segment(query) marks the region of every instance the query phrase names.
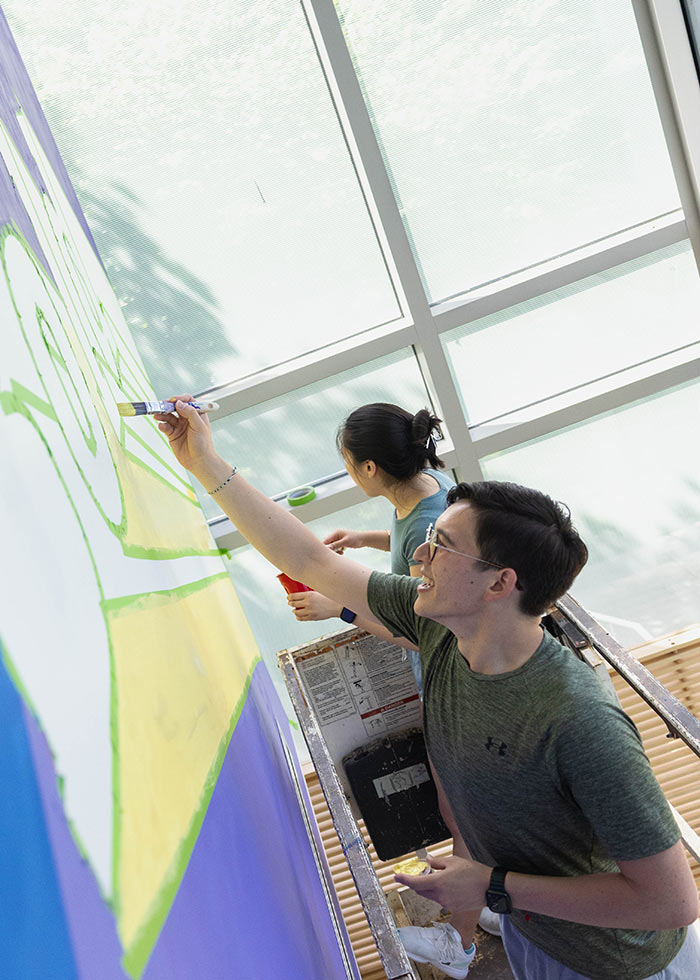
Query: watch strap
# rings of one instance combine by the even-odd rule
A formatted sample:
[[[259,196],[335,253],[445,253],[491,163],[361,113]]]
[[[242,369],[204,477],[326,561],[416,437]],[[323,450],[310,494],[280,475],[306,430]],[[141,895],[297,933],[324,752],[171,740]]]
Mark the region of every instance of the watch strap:
[[[489,890],[504,892],[506,891],[505,886],[505,877],[509,870],[498,866],[492,869],[489,885]]]
[[[505,878],[508,873],[508,869],[498,866],[492,869],[488,888],[486,892],[486,903],[488,908],[492,911],[501,914],[510,914],[513,909],[511,898],[505,887]]]

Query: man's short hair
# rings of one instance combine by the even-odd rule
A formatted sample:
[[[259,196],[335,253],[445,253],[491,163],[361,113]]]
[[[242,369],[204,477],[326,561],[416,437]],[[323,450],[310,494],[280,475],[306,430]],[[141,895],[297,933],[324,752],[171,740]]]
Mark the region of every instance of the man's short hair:
[[[484,481],[472,483],[459,483],[447,492],[447,506],[463,500],[473,505],[476,516],[477,539],[480,557],[491,563],[515,569],[521,589],[520,610],[527,615],[541,615],[568,590],[588,558],[588,549],[573,525],[568,507],[539,491],[508,482]]]

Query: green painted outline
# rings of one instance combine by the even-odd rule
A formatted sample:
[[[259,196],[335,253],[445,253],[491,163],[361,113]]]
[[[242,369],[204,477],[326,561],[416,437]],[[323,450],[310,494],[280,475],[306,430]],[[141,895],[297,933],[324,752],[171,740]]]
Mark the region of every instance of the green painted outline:
[[[126,426],[123,419],[121,419],[124,435],[128,434],[129,438],[133,439],[141,445],[145,451],[149,452],[160,463],[161,459],[150,444],[138,434],[136,430],[129,426]],[[163,467],[171,473],[173,477],[192,493],[194,492],[190,483],[168,463],[163,463]],[[202,510],[199,501],[195,499],[191,502],[196,502],[198,509]]]
[[[54,243],[59,243],[59,236],[49,211],[47,197],[56,212],[63,217],[64,225],[68,225],[63,208],[62,188],[59,188],[59,200],[54,201],[48,194],[42,195],[42,208],[45,222],[41,222],[43,232],[48,244],[45,253],[55,266],[57,277],[56,281],[44,270],[56,295],[60,296],[68,309],[63,293],[68,296],[78,315],[78,322],[72,326],[78,340],[83,341],[82,334],[95,359],[101,360],[101,367],[106,367],[118,386],[123,390],[124,384],[121,368],[122,362],[128,370],[136,384],[142,379],[148,390],[152,392],[152,387],[143,367],[132,353],[124,335],[99,299],[95,290],[91,285],[87,269],[73,246],[73,242],[64,232],[60,238],[69,257],[69,263],[56,249]],[[104,351],[102,342],[97,334],[97,329],[103,337],[107,336],[104,326],[96,314],[97,308],[102,312],[111,329],[129,356],[128,366],[118,346],[110,347],[108,352],[116,362],[116,376],[109,363],[109,359]],[[43,266],[38,261],[31,248],[17,228],[13,225],[15,238],[20,242],[35,268],[46,289],[47,293],[50,297],[52,291],[46,283],[42,272]],[[17,172],[24,189],[28,188],[26,168],[14,142],[6,127],[0,124],[10,145],[14,147]],[[25,118],[27,127],[36,142],[35,134],[27,118],[20,108],[16,115]],[[6,268],[5,269],[8,291],[18,316],[17,309]],[[141,400],[143,387],[131,392],[131,400]],[[12,233],[7,225],[2,231],[2,248],[4,253],[4,235]],[[130,454],[132,460],[149,469],[146,462]],[[52,300],[57,319],[61,322],[61,317]],[[78,468],[93,498],[91,489],[80,469]],[[101,268],[107,283],[112,288],[105,270]],[[91,343],[90,335],[95,341],[100,350]],[[69,334],[64,330],[67,340],[70,346]],[[199,504],[188,497],[188,502]],[[33,357],[32,348],[27,344]],[[100,504],[95,500],[98,510]],[[37,144],[42,152],[44,148]],[[31,196],[32,190],[26,190]],[[59,288],[59,281],[64,288]]]
[[[51,242],[50,252],[65,288],[67,284],[62,266],[65,265],[68,278],[74,290],[75,297],[82,301],[75,306],[80,306],[94,338],[102,350],[100,339],[96,334],[95,327],[106,337],[105,330],[97,311],[99,310],[108,322],[112,330],[126,350],[131,350],[129,344],[113,319],[106,311],[95,290],[90,284],[90,276],[79,252],[74,247],[73,240],[63,232],[60,237],[63,248],[70,256],[70,263],[64,263]],[[59,193],[55,199],[49,194],[43,196],[42,202],[44,215],[53,236],[53,242],[59,242],[59,235],[56,230],[51,214],[47,206],[47,197],[51,201],[54,211],[62,217],[64,226],[70,225],[65,215],[63,188],[59,186]],[[30,147],[36,159],[37,153],[33,151],[38,148],[45,157],[44,148],[37,139],[30,121],[20,107],[16,115],[25,118],[27,128],[34,138],[34,148]],[[150,391],[151,383],[142,364],[132,356],[131,370],[139,375]],[[100,264],[101,271],[113,294],[114,290],[105,268]],[[8,131],[5,130],[9,142],[18,150]],[[63,294],[56,281],[56,289],[59,295]],[[85,327],[86,338],[90,347],[88,331]],[[51,173],[55,177],[50,163],[47,159]],[[73,209],[69,207],[69,214],[74,215]],[[118,349],[111,353],[119,354]],[[22,181],[26,188],[26,180]]]
[[[49,246],[46,250],[47,258],[52,261],[56,270],[57,282],[50,276],[41,274],[43,267],[37,260],[30,246],[16,227],[13,233],[9,225],[0,232],[0,241],[3,253],[2,260],[9,294],[18,320],[21,324],[22,320],[18,312],[4,257],[5,239],[11,235],[17,239],[35,268],[51,301],[57,321],[62,324],[62,318],[51,296],[53,290],[62,300],[68,310],[69,306],[64,297],[65,292],[78,315],[78,323],[71,326],[78,340],[83,333],[89,349],[102,369],[106,369],[119,387],[124,389],[124,380],[121,369],[122,364],[127,367],[134,381],[139,374],[151,391],[152,387],[143,369],[132,356],[128,366],[117,345],[108,352],[116,362],[116,375],[110,364],[102,343],[96,332],[95,327],[106,337],[104,326],[95,315],[98,308],[104,313],[105,317],[116,336],[128,352],[129,346],[111,316],[107,314],[94,289],[89,286],[89,278],[84,263],[76,261],[79,257],[70,239],[64,234],[60,236],[70,261],[66,262],[53,245],[59,242],[59,237],[49,210],[45,194],[42,199],[45,222],[44,231]],[[116,477],[122,498],[122,521],[117,526],[107,518],[78,464],[74,460],[87,488],[103,518],[117,536],[125,521],[123,494],[116,463],[112,457]],[[15,148],[17,167],[23,186],[27,187],[24,167],[13,140],[5,127],[3,127],[8,140]],[[145,461],[131,453],[123,446],[124,450],[131,460],[157,476],[162,476],[149,468]],[[32,348],[23,329],[25,340],[39,377],[41,378]],[[137,389],[131,389],[131,400],[138,400],[141,396]],[[63,214],[59,203],[51,200],[52,204],[57,213]],[[187,496],[188,503],[195,504],[199,509],[199,502]],[[211,552],[188,551],[187,554],[211,554]],[[163,480],[166,485],[178,493],[178,488]],[[71,347],[69,332],[63,329],[67,341]],[[90,334],[99,346],[99,351],[91,342]],[[72,265],[76,275],[74,279],[71,268],[65,268]],[[45,338],[40,325],[40,332],[46,344]],[[66,439],[72,456],[72,448]],[[110,287],[108,276],[104,275]],[[59,288],[59,283],[63,285],[63,289]],[[32,126],[27,122],[30,131]],[[68,223],[64,216],[64,224]],[[111,454],[107,443],[107,451]],[[165,465],[165,457],[161,462]],[[51,286],[46,281],[47,277]]]
[[[227,731],[221,740],[204,782],[198,805],[194,811],[191,821],[170,863],[165,877],[151,904],[133,941],[125,950],[122,959],[122,966],[133,980],[139,980],[145,968],[165,922],[169,914],[183,878],[207,813],[208,807],[220,774],[228,747],[247,699],[254,672],[263,659],[259,653],[250,664],[243,687],[233,710]],[[121,858],[120,849],[116,854]]]
[[[127,533],[127,521],[124,492],[117,465],[105,435],[106,450],[113,467],[121,501],[122,516],[119,525],[111,520],[105,513],[77,459],[58,416],[54,412],[54,419],[60,430],[76,469],[106,526],[119,539],[124,554],[128,556],[156,560],[193,556],[211,557],[221,555],[222,548],[189,548],[185,549],[169,548],[148,548],[144,546],[126,543],[124,539]],[[50,291],[30,248],[22,236],[13,233],[9,225],[0,231],[0,259],[10,299],[28,351],[47,401],[51,405],[50,396],[26,332],[22,317],[17,307],[6,263],[5,250],[7,239],[13,236],[19,242],[50,295]],[[123,450],[127,458],[197,510],[202,510],[199,501],[175,486],[171,482],[123,445]],[[41,322],[48,323],[43,316],[37,319],[41,337],[46,345],[46,339],[41,329]],[[65,390],[60,374],[57,374],[59,382]],[[57,321],[62,322],[57,310]]]
[[[83,538],[100,597],[108,648],[110,688],[110,734],[112,750],[112,897],[105,896],[97,876],[93,875],[103,902],[112,909],[117,923],[121,917],[120,870],[122,853],[121,802],[121,774],[118,725],[119,705],[113,644],[108,615],[143,601],[143,595],[106,600],[94,553],[68,485],[34,414],[39,414],[57,425],[76,468],[107,527],[120,538],[124,555],[153,559],[228,555],[227,549],[201,550],[150,549],[123,545],[125,516],[124,495],[117,465],[107,443],[106,447],[114,469],[122,505],[122,520],[118,526],[108,519],[80,467],[50,397],[18,309],[5,256],[6,240],[12,236],[21,245],[43,284],[59,324],[64,328],[67,343],[73,348],[70,337],[73,332],[78,342],[93,337],[97,346],[88,346],[103,377],[106,369],[122,391],[126,388],[125,372],[135,380],[140,374],[151,391],[151,384],[137,360],[127,364],[117,344],[110,352],[116,363],[114,368],[109,362],[96,330],[106,335],[97,308],[128,353],[129,345],[89,284],[89,275],[67,235],[61,235],[69,261],[56,257],[54,243],[60,241],[47,206],[47,194],[42,194],[44,217],[49,226],[40,228],[58,276],[71,302],[67,304],[60,286],[38,260],[17,226],[11,222],[0,228],[0,263],[17,322],[46,400],[12,378],[10,391],[0,391],[0,409],[6,414],[20,414],[34,428],[53,466]],[[123,955],[123,966],[135,978],[140,978],[172,904],[200,831],[230,740],[247,698],[254,671],[262,659],[259,653],[250,664],[243,688],[233,710],[227,733],[222,739],[207,776],[199,802],[187,832],[167,870],[166,877],[133,943]],[[65,371],[75,389],[69,368],[60,353],[53,329],[40,307],[35,306],[39,331],[64,392],[68,395],[60,370]],[[173,590],[143,594],[152,598],[157,594],[165,601],[201,590],[218,579],[230,579],[226,570]],[[119,440],[126,456],[201,511],[200,503],[176,487],[126,448],[126,431],[122,422]],[[5,646],[2,658],[22,699],[42,727],[39,715]],[[60,296],[68,312],[72,304],[78,317],[68,333],[54,301],[53,294]],[[90,867],[89,855],[72,821],[63,810],[78,852]],[[157,453],[129,430],[132,436],[187,488],[187,484]],[[77,423],[93,456],[97,453],[92,424],[85,413],[92,439],[87,438],[76,415]],[[26,185],[26,169],[19,155],[15,161],[19,181]],[[64,800],[64,779],[54,767],[59,795]],[[72,262],[77,282],[66,267],[74,293],[68,286],[63,266]],[[5,126],[8,142],[17,149]],[[51,204],[60,212],[60,200]]]
[[[74,514],[80,533],[84,541],[90,564],[92,567],[101,603],[104,599],[104,593],[94,554],[78,510],[45,436],[28,405],[54,421],[55,415],[53,407],[39,398],[17,383],[13,382],[16,387],[29,396],[18,401],[14,394],[0,391],[0,406],[5,412],[9,406],[10,413],[20,414],[33,427],[40,441],[44,446],[48,457],[64,490],[67,501]],[[22,681],[10,655],[8,646],[3,643],[3,660],[10,675],[26,706],[35,718],[40,729],[44,731],[38,710]],[[91,868],[87,850],[73,822],[66,813],[64,808],[64,814],[77,849]],[[47,744],[53,760],[58,791],[61,799],[64,800],[63,777],[57,770],[55,764],[56,755],[47,736]],[[110,673],[112,678],[114,668],[111,635],[105,621],[105,632],[107,637]],[[103,891],[99,878],[92,872],[99,894],[107,906],[113,907],[112,898]],[[112,790],[114,799],[115,770],[118,772],[118,756],[115,756],[115,748],[112,742]],[[119,811],[114,811],[112,828],[113,836]],[[112,885],[115,879],[115,868],[112,867]],[[110,705],[113,694],[110,690]]]
[[[41,335],[50,358],[61,370],[67,377],[73,392],[73,398],[67,387],[61,372],[56,371],[57,378],[62,387],[78,428],[89,451],[94,458],[97,454],[97,439],[91,422],[65,359],[59,350],[54,330],[40,306],[35,306],[35,312]],[[52,303],[59,323],[61,323],[60,315]],[[81,414],[87,427],[87,433],[81,419]],[[53,342],[49,342],[49,336]]]
[[[13,237],[18,241],[41,280],[48,295],[51,295],[46,281],[41,275],[40,266],[26,240],[20,235],[13,235],[9,225],[0,230],[0,260],[9,296],[20,330],[40,384],[49,404],[52,404],[42,373],[38,366],[33,347],[29,340],[22,316],[18,309],[5,254],[8,238]],[[74,465],[80,476],[101,517],[111,531],[118,537],[122,537],[126,530],[126,515],[123,489],[116,463],[107,443],[107,449],[114,471],[120,497],[122,514],[120,524],[116,524],[107,517],[75,456],[73,448],[57,415],[55,420],[66,444]],[[37,319],[40,336],[45,344],[46,340],[41,327],[42,319]],[[59,323],[63,322],[58,314]],[[60,374],[58,378],[61,384]]]
[[[117,385],[134,401],[142,399],[143,385],[151,392],[153,388],[142,363],[131,351],[131,340],[127,340],[116,322],[106,310],[90,283],[90,277],[79,250],[75,249],[73,241],[63,232],[61,238],[64,252],[68,253],[70,261],[66,263],[60,250],[56,250],[51,241],[48,252],[67,293],[71,296],[71,289],[66,287],[69,280],[76,301],[76,309],[83,314],[79,319],[79,328],[74,325],[76,336],[84,333],[87,345],[100,366],[103,377],[105,368]],[[112,347],[108,344],[108,351],[115,363],[116,374],[112,368],[96,330],[107,337],[100,313],[106,320],[125,352],[116,344]],[[160,457],[150,445],[137,439],[150,454],[185,487],[191,491],[190,484],[165,461],[171,455]],[[42,200],[44,216],[53,236],[53,241],[58,242],[59,238],[45,195]],[[63,217],[63,223],[67,226],[63,198],[60,193],[57,200],[50,198],[54,210]],[[122,364],[131,377],[131,383],[138,386],[127,393],[126,380],[122,371]],[[146,466],[145,461],[130,453],[122,439],[122,447],[132,460]],[[199,502],[188,493],[186,499],[200,509]],[[101,270],[110,288],[114,291],[105,269],[101,265]],[[23,115],[29,129],[33,134],[31,125],[20,108],[18,115]],[[62,296],[63,292],[56,283],[56,292]],[[100,349],[92,345],[90,333]],[[61,320],[59,313],[56,309],[57,320]]]
[[[195,845],[229,743],[246,699],[255,667],[262,659],[259,654],[251,663],[242,691],[234,707],[227,732],[222,738],[218,749],[204,782],[199,804],[195,809],[189,825],[167,868],[165,876],[145,916],[134,940],[128,948],[124,947],[122,963],[128,974],[136,980],[143,971],[167,916]],[[118,686],[116,682],[116,659],[113,652],[110,620],[135,609],[164,606],[204,590],[217,581],[230,579],[227,572],[223,571],[175,588],[101,599],[101,606],[105,618],[110,645],[110,669],[111,687],[110,710],[110,734],[116,758],[119,762],[119,731]],[[122,902],[120,871],[122,854],[121,783],[120,777],[113,786],[114,811],[113,858],[113,898],[110,904],[118,922],[121,918]],[[121,778],[121,764],[116,768]]]
[[[173,599],[180,600],[207,588],[216,581],[230,578],[228,572],[222,571],[174,588],[131,594],[102,600],[101,608],[115,619],[124,612],[130,611],[134,609],[153,608],[170,604]]]
[[[9,415],[15,413],[28,416],[27,405],[53,422],[59,421],[51,403],[42,399],[14,379],[10,379],[11,383],[11,391],[0,391],[0,404],[5,414]]]

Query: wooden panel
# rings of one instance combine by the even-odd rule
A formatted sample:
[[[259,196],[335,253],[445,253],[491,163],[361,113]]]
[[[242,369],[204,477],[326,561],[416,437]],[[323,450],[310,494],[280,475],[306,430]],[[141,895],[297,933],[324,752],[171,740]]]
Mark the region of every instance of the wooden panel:
[[[614,672],[612,678],[623,708],[633,719],[639,730],[654,772],[667,798],[696,833],[700,833],[700,759],[679,739],[669,738],[665,722]],[[696,628],[636,647],[630,650],[659,681],[696,716],[700,716],[700,629]],[[700,889],[700,866],[690,857],[691,867],[697,884]]]
[[[700,760],[681,741],[668,739],[666,725],[618,675],[613,674],[613,681],[625,711],[632,717],[639,729],[655,773],[667,797],[695,831],[700,833]],[[363,980],[385,980],[385,974],[315,772],[306,773],[306,780],[343,914]],[[632,651],[663,684],[696,715],[700,714],[700,628],[640,646]],[[379,860],[368,838],[364,824],[360,821],[359,826],[381,884],[385,891],[397,888],[393,880],[393,866],[400,858],[385,863]],[[429,849],[433,855],[451,854],[451,839]],[[690,860],[696,882],[700,888],[700,866]]]
[[[382,980],[386,977],[374,942],[328,809],[316,773],[312,771],[306,774],[307,785],[346,925],[363,980]],[[358,825],[383,889],[389,891],[399,887],[393,880],[393,867],[401,858],[385,862],[379,860],[367,834],[364,822],[360,820]],[[431,846],[430,853],[437,856],[451,853],[451,839],[441,844]]]

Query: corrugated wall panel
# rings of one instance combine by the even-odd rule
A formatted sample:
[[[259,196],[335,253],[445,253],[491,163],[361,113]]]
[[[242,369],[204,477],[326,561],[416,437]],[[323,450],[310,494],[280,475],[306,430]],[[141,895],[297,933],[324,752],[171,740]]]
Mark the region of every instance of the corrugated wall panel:
[[[681,740],[669,738],[665,723],[619,675],[613,674],[613,681],[624,710],[632,717],[640,731],[645,748],[655,773],[669,802],[676,808],[696,833],[700,833],[700,760]],[[645,644],[631,650],[655,677],[696,716],[700,715],[700,628],[696,628]],[[691,864],[696,882],[700,888],[700,866],[691,858]]]

